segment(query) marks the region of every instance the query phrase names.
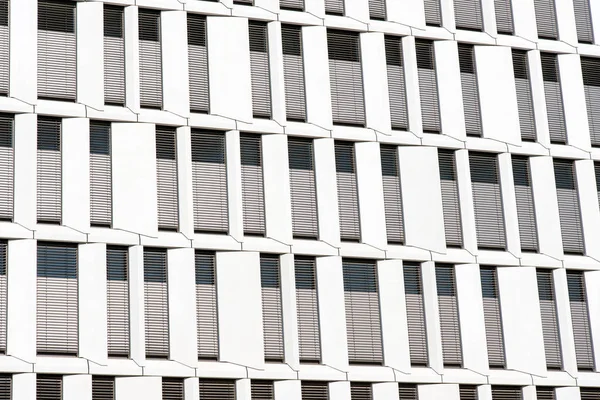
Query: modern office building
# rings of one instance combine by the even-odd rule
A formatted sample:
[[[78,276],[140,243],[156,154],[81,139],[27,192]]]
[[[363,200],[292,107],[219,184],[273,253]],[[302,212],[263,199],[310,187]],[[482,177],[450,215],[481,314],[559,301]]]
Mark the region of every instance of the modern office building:
[[[596,0],[112,0],[102,1],[0,0],[0,400],[600,400],[600,2]]]

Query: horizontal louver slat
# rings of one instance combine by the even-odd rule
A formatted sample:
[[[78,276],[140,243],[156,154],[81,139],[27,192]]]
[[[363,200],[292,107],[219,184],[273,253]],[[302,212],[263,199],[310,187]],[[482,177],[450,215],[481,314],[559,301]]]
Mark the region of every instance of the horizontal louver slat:
[[[480,107],[478,87],[474,51],[473,45],[458,44],[458,49],[462,92],[464,109],[466,132],[468,136],[481,136],[482,132]]]
[[[156,157],[157,179],[158,225],[159,229],[177,230],[179,224],[178,211],[178,196],[176,142],[176,133],[175,128],[156,126]]]
[[[288,148],[291,198],[292,212],[292,228],[294,237],[311,238],[316,239],[318,236],[318,224],[317,207],[316,188],[314,166],[313,141],[309,139],[305,139],[288,137]]]
[[[329,400],[328,389],[328,384],[325,382],[321,382],[301,381],[301,396],[302,400]]]
[[[251,380],[251,396],[252,400],[274,400],[274,389],[272,381],[263,381]]]
[[[162,400],[184,400],[184,384],[183,379],[173,378],[166,378],[162,377]]]
[[[482,291],[484,316],[489,367],[505,367],[505,362],[504,347],[502,325],[498,290],[497,273],[496,268],[491,267],[482,267],[480,271]]]
[[[0,95],[8,95],[9,90],[10,58],[10,44],[9,21],[9,0],[1,0],[0,3]]]
[[[8,245],[6,241],[0,241],[0,353],[6,353],[7,335],[7,285]],[[0,375],[0,400],[2,400],[1,391],[2,391],[3,375]]]
[[[494,1],[497,32],[503,34],[514,34],[514,28],[512,10],[512,0],[496,0]]]
[[[386,4],[385,0],[369,0],[369,13],[370,19],[375,20],[385,20],[386,16]]]
[[[576,28],[578,41],[582,43],[593,43],[593,37],[592,22],[590,4],[589,0],[573,0],[573,3],[575,15]]]
[[[287,120],[294,121],[306,121],[306,116],[304,66],[303,55],[302,31],[300,26],[283,24],[281,28],[282,32],[283,60],[285,93],[286,113]]]
[[[58,375],[36,375],[36,400],[62,400],[62,376]]]
[[[539,38],[552,39],[558,39],[558,34],[557,21],[555,7],[555,0],[534,0],[534,4],[536,19],[538,35]]]
[[[115,396],[114,385],[114,377],[94,376],[92,378],[92,400],[114,400]]]
[[[546,364],[549,369],[558,369],[562,368],[562,358],[559,335],[558,323],[555,299],[553,278],[551,270],[538,269],[536,273],[537,275],[537,282],[540,305]]]
[[[218,380],[200,379],[199,384],[199,395],[201,400],[236,400],[236,386],[234,380]]]
[[[106,104],[123,106],[125,103],[125,56],[124,33],[124,8],[104,4],[104,100]]]
[[[267,24],[262,22],[250,21],[249,26],[250,56],[253,117],[257,118],[271,118],[271,95],[270,80],[269,57],[268,45]]]
[[[522,400],[522,390],[520,387],[512,386],[492,386],[492,400]]]
[[[553,388],[547,387],[538,387],[537,386],[536,391],[537,400],[555,400],[555,392]]]
[[[37,136],[37,218],[38,222],[60,223],[62,212],[62,169],[61,146],[61,120],[56,118],[39,117],[37,124],[38,129]]]
[[[557,55],[548,53],[541,53],[541,59],[546,105],[551,143],[560,144],[567,144],[567,134],[566,129],[561,85],[560,74]]]
[[[529,161],[528,157],[512,156],[513,178],[515,191],[519,231],[521,249],[524,251],[538,251],[538,243],[534,203],[530,172]]]
[[[91,121],[90,126],[90,221],[92,225],[110,226],[112,221],[112,183],[111,160],[111,127],[110,123]]]
[[[0,220],[11,221],[13,217],[14,191],[14,151],[13,134],[14,116],[5,114],[0,114]]]
[[[325,0],[325,12],[326,14],[335,15],[344,15],[344,0]]]
[[[190,104],[191,111],[204,113],[208,113],[209,109],[209,96],[208,59],[206,43],[206,18],[202,15],[188,13],[187,18],[188,52]]]
[[[442,22],[441,9],[440,0],[424,0],[425,21],[427,25],[437,26],[441,26]]]
[[[407,319],[410,357],[412,365],[420,365],[424,366],[428,364],[428,357],[424,304],[420,266],[417,264],[405,262],[403,268],[406,307],[407,311]]]
[[[260,262],[262,302],[263,325],[264,347],[265,360],[270,361],[283,361],[284,355],[283,330],[281,295],[280,272],[279,256],[273,255],[260,255]]]
[[[512,49],[513,68],[515,79],[521,136],[522,140],[527,141],[536,141],[536,129],[534,115],[533,103],[529,73],[528,60],[526,51]]]
[[[481,31],[483,28],[483,20],[480,0],[454,0],[455,23],[457,28],[462,29],[474,30]]]
[[[404,227],[403,220],[402,199],[400,178],[398,162],[398,149],[394,146],[382,146],[380,148],[382,168],[383,190],[387,237],[388,243],[404,243]]]
[[[418,400],[417,388],[416,385],[403,384],[399,384],[399,399],[402,400]]]
[[[570,306],[576,354],[577,365],[579,370],[593,370],[594,366],[594,362],[592,342],[590,327],[589,314],[587,303],[587,295],[585,285],[585,279],[583,273],[579,271],[567,271],[567,278]]]
[[[574,167],[574,162],[569,160],[554,159],[554,171],[562,239],[563,243],[563,252],[570,254],[584,254],[584,245],[581,216],[577,183]]]
[[[350,142],[335,142],[335,154],[337,183],[338,207],[340,230],[341,240],[360,241],[359,202],[358,195],[357,181],[355,169],[355,153],[354,144]]]
[[[438,150],[438,157],[443,210],[445,237],[447,246],[456,247],[462,247],[462,230],[458,189],[455,159],[455,152],[446,150]]]
[[[385,35],[385,44],[388,86],[392,127],[394,129],[408,130],[408,117],[406,93],[405,76],[404,70],[402,42],[400,37]]]
[[[581,63],[585,96],[586,100],[586,105],[589,127],[590,137],[592,146],[600,147],[600,59],[587,57],[581,57]]]
[[[168,300],[167,275],[167,254],[165,250],[159,249],[144,249],[144,306],[146,357],[151,358],[167,358],[169,355],[169,323]]]
[[[214,253],[196,251],[195,256],[196,307],[197,316],[198,359],[218,359],[218,333],[216,279],[215,272],[216,262]]]
[[[296,298],[299,350],[299,357],[301,362],[319,362],[321,358],[320,353],[321,349],[320,343],[319,314],[316,275],[316,267],[314,258],[296,257],[294,263],[295,275]]]
[[[372,387],[370,383],[356,382],[350,382],[351,396],[351,400],[372,400],[373,396],[372,391]]]
[[[279,0],[279,4],[281,9],[288,10],[304,11],[304,1],[302,0]]]
[[[458,304],[456,294],[455,275],[453,266],[439,264],[435,268],[441,335],[442,333],[442,345],[444,366],[462,366],[462,358],[461,337],[458,310]]]
[[[580,394],[581,400],[600,400],[600,389],[596,388],[580,388]]]
[[[160,12],[152,10],[139,9],[139,61],[140,69],[139,73],[140,91],[140,103],[141,107],[162,109],[162,66],[161,43],[161,35]]]
[[[106,251],[107,273],[107,300],[108,352],[109,356],[114,356],[125,357],[129,356],[129,299],[128,276],[128,247],[108,246]]]
[[[257,235],[265,235],[264,185],[262,165],[262,153],[261,136],[252,134],[240,134],[242,186],[243,219],[244,229],[244,234]]]
[[[441,133],[441,128],[439,101],[436,72],[436,66],[433,41],[416,40],[416,48],[419,88],[423,131],[427,133]]]

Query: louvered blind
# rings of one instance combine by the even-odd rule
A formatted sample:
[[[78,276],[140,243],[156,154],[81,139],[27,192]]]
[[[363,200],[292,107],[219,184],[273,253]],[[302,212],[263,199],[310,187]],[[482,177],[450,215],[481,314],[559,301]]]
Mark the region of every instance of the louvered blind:
[[[42,98],[72,101],[76,101],[76,85],[77,81],[76,62],[76,40],[75,25],[76,1],[38,1],[37,66],[38,97]]]
[[[121,106],[125,105],[125,57],[124,34],[124,8],[105,4],[104,5],[104,100],[106,104]]]
[[[396,36],[389,36],[385,35],[385,45],[387,72],[387,76],[391,117],[392,129],[408,130],[408,118],[406,94],[405,78],[403,58],[402,43],[401,38]]]
[[[584,244],[578,192],[577,187],[577,180],[575,175],[574,162],[570,160],[554,159],[554,171],[561,229],[561,233],[563,244],[563,251],[567,254],[584,254]]]
[[[460,400],[478,400],[477,390],[477,386],[467,385],[460,385],[459,388]]]
[[[476,68],[475,64],[474,49],[473,45],[459,44],[458,47],[459,62],[460,68],[462,93],[464,109],[466,132],[468,136],[481,136],[482,132],[480,106]]]
[[[196,129],[192,129],[191,135],[192,157],[194,228],[196,232],[221,232],[226,233],[228,229],[228,213],[227,180],[225,145],[225,135],[221,132]]]
[[[534,4],[536,19],[538,35],[539,38],[550,39],[558,39],[558,31],[555,4],[555,0],[534,0]]]
[[[590,137],[592,146],[596,147],[600,146],[600,58],[581,57],[581,62],[583,79],[589,128]]]
[[[512,0],[494,0],[496,22],[497,32],[501,34],[508,34],[512,35],[514,32],[514,28],[512,10]]]
[[[345,308],[348,349],[348,355],[350,363],[372,363],[379,364],[383,361],[380,314],[376,263],[368,260],[350,259],[343,259],[343,274],[345,298]]]
[[[304,122],[306,119],[306,108],[303,51],[302,31],[300,26],[284,24],[281,27],[283,54],[284,81],[285,91],[286,115],[287,120]]]
[[[57,118],[42,117],[38,117],[37,126],[37,222],[57,223],[61,223],[62,197],[62,170],[61,147],[61,120]]]
[[[506,245],[505,229],[504,220],[502,199],[499,176],[497,156],[495,154],[471,152],[469,158],[475,216],[478,248],[504,249]]]
[[[482,267],[480,270],[485,324],[487,348],[489,367],[505,367],[505,360],[503,334],[498,289],[497,272],[495,267]]]
[[[169,319],[168,300],[167,277],[167,255],[166,250],[160,249],[152,249],[148,248],[144,250],[144,304],[146,357],[151,358],[167,358],[169,355]]]
[[[272,381],[252,380],[251,383],[251,400],[274,400],[274,389]]]
[[[399,399],[402,400],[418,400],[417,388],[416,385],[404,384],[399,384]]]
[[[560,343],[556,304],[553,279],[551,270],[541,269],[537,269],[537,282],[540,305],[546,364],[548,369],[562,369],[562,357]]]
[[[158,229],[177,230],[179,225],[178,210],[177,158],[176,153],[176,133],[175,128],[160,126],[156,126],[156,146],[157,190],[158,214]]]
[[[360,241],[360,232],[359,209],[358,192],[355,168],[355,151],[353,142],[345,142],[335,141],[335,147],[336,169],[337,183],[338,205],[340,232],[341,240]]]
[[[535,209],[531,181],[529,158],[522,156],[512,156],[513,180],[514,182],[516,201],[521,250],[526,251],[538,251],[538,241],[536,224]]]
[[[292,228],[294,237],[316,239],[318,236],[318,224],[317,207],[316,188],[314,166],[313,141],[310,139],[288,137],[288,148],[290,183],[292,214]]]
[[[580,388],[580,394],[581,400],[600,400],[600,389],[596,388]]]
[[[536,387],[536,392],[537,400],[555,400],[555,393],[554,388],[548,387]]]
[[[61,244],[38,242],[37,247],[37,350],[38,354],[76,355],[78,350],[78,303],[77,260],[77,246]]]
[[[126,357],[129,356],[129,298],[128,267],[128,248],[119,246],[108,246],[106,252],[107,282],[107,322],[108,356]]]
[[[303,11],[304,9],[304,0],[279,0],[280,9],[287,10]]]
[[[375,20],[385,20],[386,16],[386,5],[385,0],[369,0],[369,11],[370,19]]]
[[[443,211],[446,245],[450,247],[462,247],[462,230],[456,168],[455,154],[454,151],[440,149],[438,152],[438,157],[440,177]]]
[[[387,237],[388,243],[395,243],[400,244],[404,243],[404,230],[401,187],[398,160],[398,150],[396,146],[382,146],[380,148],[382,170],[383,188]]]
[[[280,269],[279,256],[273,255],[261,254],[260,259],[261,282],[262,304],[263,326],[265,360],[282,362],[284,358],[283,327],[283,319],[281,299]]]
[[[11,400],[12,382],[12,375],[8,374],[0,374],[0,400]]]
[[[218,333],[216,279],[215,269],[216,265],[215,254],[209,252],[195,251],[195,258],[196,305],[197,323],[198,359],[218,359]]]
[[[162,377],[162,400],[184,400],[184,384],[183,379],[177,378],[170,378]]]
[[[430,26],[441,26],[442,20],[440,0],[424,0],[424,7],[426,24]]]
[[[454,0],[454,8],[456,28],[463,29],[480,31],[483,30],[483,21],[481,5],[481,0]]]
[[[458,304],[456,294],[455,274],[453,265],[437,264],[435,269],[441,331],[442,337],[443,362],[445,366],[462,366],[462,358],[461,337],[458,310]]]
[[[7,333],[7,267],[8,263],[7,254],[7,241],[0,241],[0,353],[6,353]],[[0,392],[1,394],[1,386],[2,380],[0,374]],[[4,398],[0,395],[0,400]]]
[[[512,386],[492,386],[492,400],[522,400],[522,390],[520,387]]]
[[[0,0],[0,95],[8,95],[9,89],[9,49],[10,45],[9,38],[10,40],[9,27],[9,0]]]
[[[206,17],[203,15],[188,13],[187,18],[188,54],[189,78],[190,110],[194,112],[208,113],[209,109],[209,89],[208,66],[208,59],[206,41]]]
[[[563,103],[558,60],[556,54],[546,53],[541,53],[541,59],[546,105],[551,143],[566,144],[567,139]]]
[[[333,120],[334,124],[364,126],[365,122],[364,96],[363,87],[359,35],[348,31],[328,30],[327,34],[329,61],[329,66]]]
[[[588,308],[584,274],[580,271],[567,271],[567,278],[570,307],[575,345],[577,365],[579,370],[594,370],[594,360]]]
[[[92,376],[92,400],[115,400],[115,384],[114,377],[96,376]]]
[[[112,180],[111,157],[111,123],[96,121],[90,121],[90,221],[92,225],[103,226],[110,226],[112,221]]]
[[[0,114],[0,220],[12,221],[13,216],[14,188],[14,154],[13,133],[14,115]]]
[[[160,11],[144,9],[139,9],[139,41],[140,89],[140,107],[162,109],[162,69],[161,36]]]
[[[412,263],[404,262],[403,271],[407,317],[410,357],[411,365],[426,366],[428,363],[428,357],[425,316],[420,265],[416,263]]]
[[[574,11],[575,13],[576,29],[577,33],[578,41],[582,43],[593,43],[593,35],[590,2],[589,0],[573,0]]]
[[[217,379],[213,380],[205,379],[199,379],[199,395],[201,400],[236,400],[236,394],[235,381],[231,380]]]
[[[357,382],[351,382],[350,386],[351,392],[351,400],[373,400],[372,387],[370,383]]]
[[[301,362],[319,362],[321,358],[320,355],[321,347],[320,343],[319,314],[317,288],[315,259],[307,257],[300,257],[296,256],[294,261],[295,275],[296,298],[299,350],[299,357]]]
[[[325,382],[321,382],[313,381],[315,382],[307,381],[301,381],[301,400],[329,400],[328,389],[328,384]]]
[[[513,68],[514,72],[516,89],[519,118],[521,137],[523,141],[536,141],[536,130],[530,79],[529,74],[528,60],[526,51],[512,49]]]
[[[440,133],[441,129],[439,101],[436,72],[436,67],[433,41],[419,40],[415,40],[416,49],[420,100],[423,129],[424,133]]]
[[[251,235],[265,235],[264,185],[262,166],[262,155],[261,136],[252,134],[241,134],[240,137],[242,180],[242,191],[243,213],[244,234]]]
[[[340,16],[344,15],[344,0],[325,0],[325,10],[326,14],[333,15],[340,15]]]
[[[271,95],[270,80],[269,57],[268,45],[267,24],[263,22],[253,21],[249,21],[249,32],[250,54],[251,76],[253,115],[256,118],[271,118]]]
[[[36,377],[36,400],[62,400],[62,376],[58,375],[46,375],[38,374]]]

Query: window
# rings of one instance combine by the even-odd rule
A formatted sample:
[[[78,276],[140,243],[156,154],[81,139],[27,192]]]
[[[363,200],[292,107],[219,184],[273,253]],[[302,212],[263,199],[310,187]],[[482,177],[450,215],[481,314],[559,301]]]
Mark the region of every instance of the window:
[[[196,129],[191,129],[192,163],[193,202],[194,220],[194,231],[203,232],[228,233],[228,201],[225,143],[225,135],[221,132]]]
[[[124,8],[110,5],[104,4],[104,104],[120,106],[125,105],[125,55],[124,32]]]
[[[560,220],[562,241],[564,254],[583,254],[585,249],[583,237],[581,216],[574,162],[570,160],[558,159],[554,159],[554,171]]]
[[[115,400],[115,381],[114,377],[96,376],[92,376],[92,400]]]
[[[112,220],[112,182],[111,159],[111,124],[106,122],[90,121],[90,128],[90,219],[92,226],[105,226],[110,227]]]
[[[593,35],[591,15],[590,2],[589,0],[573,0],[573,3],[575,15],[576,28],[578,40],[581,43],[593,43]]]
[[[360,41],[357,33],[329,29],[327,33],[332,111],[334,124],[357,126],[365,126],[364,94],[363,90]]]
[[[461,82],[465,121],[466,131],[467,136],[482,136],[481,116],[477,76],[474,49],[473,45],[459,44],[458,47],[459,62],[461,75]]]
[[[456,169],[455,151],[439,149],[438,152],[438,157],[443,210],[445,237],[446,245],[450,247],[462,247],[463,243],[459,198]]]
[[[584,273],[580,271],[567,271],[567,278],[570,307],[572,322],[575,345],[577,365],[579,370],[584,370],[591,371],[594,367],[593,351],[588,308]]]
[[[216,262],[214,253],[195,251],[195,258],[196,305],[197,323],[198,359],[218,359],[218,323],[216,281]]]
[[[435,60],[434,45],[432,41],[416,40],[416,49],[418,73],[420,100],[423,129],[424,133],[441,133],[440,113]]]
[[[495,154],[471,152],[469,158],[477,237],[478,248],[497,249],[504,249],[506,245],[504,218],[497,157]]]
[[[521,248],[522,251],[538,251],[538,241],[536,225],[535,209],[532,189],[531,184],[531,180],[529,158],[521,156],[512,156],[513,179],[514,183],[517,209],[519,232]]]
[[[62,390],[63,392],[62,383],[62,376],[58,375],[47,375],[38,374],[36,377],[36,399],[41,400],[62,400]]]
[[[385,20],[386,16],[386,5],[385,0],[369,0],[369,11],[370,19],[375,20]]]
[[[151,358],[167,358],[169,355],[169,320],[168,299],[167,276],[167,254],[166,250],[160,249],[152,249],[146,248],[144,251],[144,306],[146,357]]]
[[[483,301],[484,316],[489,367],[505,368],[505,360],[503,336],[502,324],[498,289],[497,270],[495,267],[481,267],[480,272]]]
[[[345,300],[345,308],[349,363],[374,364],[381,364],[383,360],[380,315],[376,263],[368,260],[350,259],[342,259]]]
[[[14,146],[13,135],[14,115],[0,114],[0,220],[12,221],[13,215],[14,191]]]
[[[522,141],[536,141],[536,130],[530,79],[529,72],[527,51],[512,49],[513,68],[515,79],[521,136]]]
[[[546,363],[548,369],[562,369],[562,359],[556,305],[555,294],[552,271],[544,269],[537,269],[537,282],[540,305],[543,335],[545,352]]]
[[[580,394],[581,400],[596,400],[600,399],[600,389],[594,388],[580,388]]]
[[[70,1],[38,1],[37,70],[38,98],[71,101],[76,101],[77,70],[76,65],[76,39],[75,24],[76,2]]]
[[[162,400],[184,400],[184,384],[183,379],[179,378],[170,378],[162,377]]]
[[[371,383],[358,382],[350,382],[351,396],[351,400],[373,400],[372,387]]]
[[[129,357],[129,297],[128,248],[117,246],[107,246],[106,254],[107,280],[107,306],[108,344],[108,355],[115,357]]]
[[[60,224],[62,215],[62,169],[61,146],[61,120],[58,118],[42,117],[38,117],[37,126],[37,221],[40,222]]]
[[[7,271],[8,261],[7,257],[8,251],[8,245],[7,241],[0,241],[0,353],[6,353],[7,333]],[[2,386],[3,384],[2,375],[0,375],[0,400],[3,399],[2,394]]]
[[[386,224],[387,239],[388,243],[400,244],[404,243],[404,230],[400,174],[398,162],[398,148],[395,146],[386,146],[382,145],[380,149],[382,169],[384,201]]]
[[[208,65],[208,60],[206,40],[206,17],[198,14],[187,13],[188,52],[190,110],[193,112],[208,113],[209,109],[209,88]]]
[[[360,241],[360,236],[359,205],[357,183],[355,168],[355,153],[354,144],[350,142],[343,142],[335,141],[335,148],[336,169],[337,183],[338,207],[341,240]]]
[[[251,75],[252,96],[253,116],[256,118],[271,118],[271,97],[270,78],[267,24],[263,22],[249,21],[249,33],[250,53]]]
[[[541,61],[544,85],[544,89],[551,143],[558,144],[567,144],[566,130],[560,76],[557,54],[541,53]]]
[[[555,400],[555,392],[554,388],[550,387],[541,387],[537,386],[536,389],[537,400]]]
[[[442,20],[440,0],[424,0],[425,19],[427,26],[442,26]]]
[[[410,358],[412,366],[424,366],[428,365],[428,357],[426,327],[421,273],[420,264],[414,263],[404,262],[403,271],[408,331]]]
[[[443,360],[444,366],[462,366],[462,357],[461,338],[456,290],[454,266],[443,264],[436,264],[435,270],[439,310],[440,326],[442,337],[442,342]]]
[[[274,386],[272,381],[267,381],[251,380],[251,400],[275,400],[274,393]]]
[[[600,162],[596,162],[598,161],[594,162],[594,166],[596,185],[598,198],[598,202],[600,206]]]
[[[399,384],[399,396],[400,400],[418,400],[417,387],[416,385],[408,384]]]
[[[264,186],[262,166],[262,156],[261,135],[245,134],[240,135],[242,186],[243,220],[244,232],[245,235],[254,235],[265,236]]]
[[[593,147],[600,147],[600,58],[581,57],[581,61],[583,80],[590,135],[591,143]]]
[[[292,229],[294,238],[301,238],[318,239],[318,222],[316,188],[314,165],[313,140],[309,139],[288,137],[288,148],[290,183],[292,214]]]
[[[538,36],[539,38],[556,40],[558,37],[558,31],[555,4],[555,0],[534,0],[534,4],[537,26]]]
[[[247,5],[252,6],[253,4],[253,0],[234,0],[233,3],[237,5]]]
[[[261,282],[262,304],[263,328],[265,360],[270,361],[283,362],[284,358],[283,328],[281,296],[280,267],[279,256],[275,255],[260,254],[260,261]]]
[[[501,34],[507,34],[511,35],[514,34],[514,28],[512,10],[512,0],[494,0],[496,22],[497,28],[497,32]]]
[[[9,21],[9,0],[0,0],[0,95],[8,95],[9,89],[10,66],[9,63],[10,58],[9,51],[10,44]]]
[[[206,379],[199,379],[199,393],[200,399],[207,400],[236,400],[236,389],[234,380],[216,379],[212,380]]]
[[[336,15],[343,16],[344,14],[344,0],[325,0],[325,13],[329,15]]]
[[[313,381],[315,382],[307,381],[301,381],[301,400],[329,400],[328,387],[327,382],[323,382]]]
[[[459,385],[459,388],[460,400],[478,400],[477,387],[478,386],[466,385]]]
[[[454,11],[456,28],[479,31],[483,31],[483,20],[480,0],[454,0]]]
[[[77,355],[78,349],[78,301],[77,246],[52,243],[38,242],[37,247],[37,354]]]
[[[306,107],[304,70],[303,51],[302,30],[300,26],[283,24],[281,28],[282,32],[283,60],[285,93],[286,115],[287,120],[292,121],[300,121],[304,122],[306,119]]]
[[[157,190],[158,214],[158,225],[159,229],[172,230],[177,230],[179,221],[178,214],[178,197],[177,166],[176,143],[176,133],[175,128],[160,126],[156,126],[156,133]]]
[[[321,356],[321,352],[319,322],[319,313],[317,287],[316,263],[314,258],[296,256],[294,261],[296,296],[297,320],[298,329],[299,353],[300,362],[320,362]]]
[[[522,400],[522,390],[520,387],[512,386],[496,386],[494,385],[491,387],[492,391],[492,400]]]
[[[387,76],[390,106],[392,129],[408,130],[408,117],[404,67],[403,59],[402,38],[395,36],[389,36],[385,35],[385,46],[387,70]]]
[[[303,11],[304,9],[304,0],[279,0],[280,8],[280,9],[285,10]]]
[[[163,93],[162,84],[162,65],[161,42],[161,30],[160,11],[144,9],[139,9],[139,46],[140,84],[140,106],[146,108],[150,108],[161,109]]]

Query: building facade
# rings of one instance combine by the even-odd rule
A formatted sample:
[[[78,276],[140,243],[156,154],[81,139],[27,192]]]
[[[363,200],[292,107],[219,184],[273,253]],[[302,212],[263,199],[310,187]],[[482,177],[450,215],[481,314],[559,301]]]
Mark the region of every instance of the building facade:
[[[221,0],[0,0],[0,400],[546,400],[600,400],[600,2],[593,0]]]

